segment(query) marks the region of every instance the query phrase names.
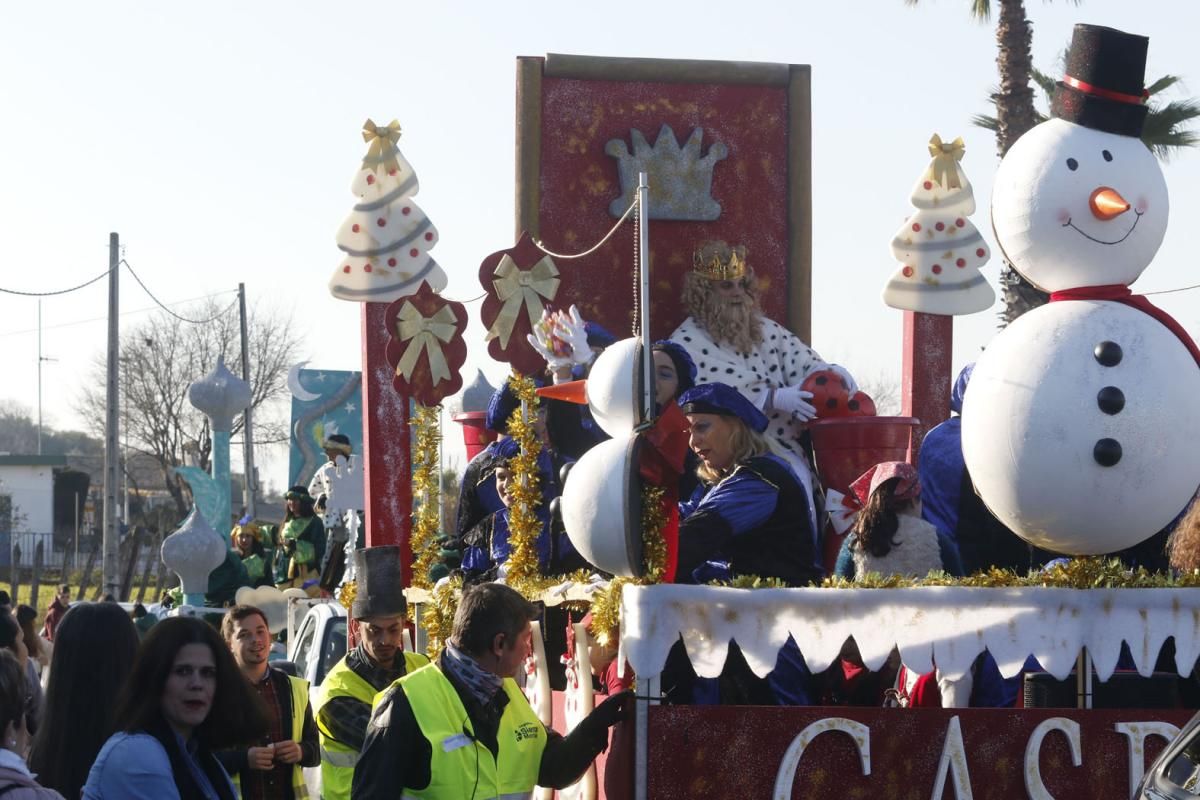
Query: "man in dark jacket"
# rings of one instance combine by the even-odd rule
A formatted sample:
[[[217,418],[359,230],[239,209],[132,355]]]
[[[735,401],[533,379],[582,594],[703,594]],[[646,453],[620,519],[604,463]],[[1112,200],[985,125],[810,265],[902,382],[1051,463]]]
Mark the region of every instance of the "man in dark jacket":
[[[321,761],[316,727],[309,703],[309,683],[304,679],[292,677],[268,664],[271,636],[265,613],[256,607],[241,605],[228,610],[222,622],[222,634],[243,674],[255,689],[268,712],[271,727],[266,738],[257,745],[244,750],[228,751],[217,755],[240,791],[242,800],[300,800],[308,797],[301,768],[318,766]]]
[[[530,621],[538,616],[537,608],[506,585],[490,583],[469,588],[463,595],[456,613],[453,634],[439,659],[393,683],[378,700],[354,774],[351,797],[355,800],[393,800],[414,794],[437,800],[462,800],[469,797],[525,796],[537,785],[559,789],[573,784],[607,745],[607,729],[628,716],[633,706],[632,691],[615,694],[599,706],[565,738],[541,724],[513,679],[530,652],[532,631]]]

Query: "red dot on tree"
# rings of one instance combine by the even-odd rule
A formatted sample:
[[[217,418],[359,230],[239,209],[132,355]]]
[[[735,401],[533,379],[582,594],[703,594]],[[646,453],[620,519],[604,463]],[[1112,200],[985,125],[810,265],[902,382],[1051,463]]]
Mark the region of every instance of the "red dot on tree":
[[[416,248],[412,248],[409,252],[410,257],[415,258],[419,255],[419,250]]]
[[[355,234],[356,233],[360,231],[360,227],[357,223],[352,226],[352,230]]]
[[[367,263],[364,267],[364,271],[370,273],[368,272],[372,272],[373,268],[371,264]]]
[[[432,241],[434,237],[432,232],[428,232],[426,233],[425,233],[424,237],[426,241]]]
[[[376,222],[379,227],[384,227],[386,224],[386,219],[381,217],[382,218],[378,218]]]
[[[914,271],[911,266],[907,265],[903,267],[902,274],[906,277],[912,277]]]
[[[351,270],[351,268],[348,264],[343,267],[343,272],[348,274]]]
[[[911,227],[914,232],[918,232],[921,230],[921,226],[918,222],[913,222]]]
[[[966,260],[962,258],[956,259],[956,266],[960,268],[964,268],[966,264]]]
[[[938,264],[934,264],[931,269],[934,274],[940,274],[942,271],[942,267]]]
[[[389,176],[395,176],[397,171],[395,170],[397,169],[390,169],[388,173]]]
[[[406,206],[402,208],[402,214],[407,215],[411,214],[411,208]]]
[[[373,174],[369,174],[366,179],[367,185],[371,185],[375,182],[375,178]]]
[[[932,185],[933,185],[931,181],[924,181],[923,186],[924,190],[928,190],[932,189]]]
[[[393,257],[388,259],[388,266],[393,267],[395,267],[397,263],[397,260]]]
[[[978,248],[976,251],[976,256],[980,258],[982,258],[986,255],[986,251],[982,248]]]
[[[960,228],[964,227],[966,223],[963,218],[959,218],[955,220],[955,225]]]
[[[939,221],[940,222],[937,222],[935,226],[936,230],[940,231],[944,231],[945,227],[944,223]]]

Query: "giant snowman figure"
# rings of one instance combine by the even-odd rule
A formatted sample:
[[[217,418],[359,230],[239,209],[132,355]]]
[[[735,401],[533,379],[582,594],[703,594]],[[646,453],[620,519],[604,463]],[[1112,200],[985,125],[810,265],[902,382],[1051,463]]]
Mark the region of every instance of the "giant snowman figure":
[[[962,413],[962,445],[968,470],[985,505],[1023,539],[1048,550],[1072,555],[1107,554],[1134,545],[1160,530],[1188,505],[1200,481],[1200,352],[1179,324],[1128,289],[1151,262],[1165,235],[1168,213],[1167,187],[1155,158],[1139,138],[1147,111],[1143,83],[1148,39],[1100,26],[1076,25],[1065,74],[1057,88],[1050,118],[1021,137],[1005,156],[997,172],[992,199],[993,227],[1008,262],[1033,284],[1050,293],[1052,302],[1022,316],[994,339],[976,365]]]

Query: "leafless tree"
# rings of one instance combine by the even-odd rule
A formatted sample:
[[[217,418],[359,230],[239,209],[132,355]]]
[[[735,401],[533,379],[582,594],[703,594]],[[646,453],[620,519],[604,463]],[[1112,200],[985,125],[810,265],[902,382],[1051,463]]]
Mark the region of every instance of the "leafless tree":
[[[231,370],[240,376],[240,328],[237,313],[226,301],[209,300],[179,313],[189,320],[213,320],[204,324],[194,324],[162,311],[126,331],[121,338],[119,363],[123,434],[131,451],[154,458],[160,471],[163,487],[169,492],[181,518],[188,512],[186,485],[173,469],[189,463],[207,470],[212,445],[207,419],[187,402],[188,385],[212,371],[221,354]],[[288,420],[271,412],[273,401],[286,393],[287,370],[297,360],[301,342],[290,315],[253,306],[248,312],[249,351],[255,445],[288,440]],[[105,417],[105,355],[98,352],[88,384],[82,389],[81,408],[92,430],[102,437]],[[236,440],[243,424],[240,416],[234,421],[233,436]]]

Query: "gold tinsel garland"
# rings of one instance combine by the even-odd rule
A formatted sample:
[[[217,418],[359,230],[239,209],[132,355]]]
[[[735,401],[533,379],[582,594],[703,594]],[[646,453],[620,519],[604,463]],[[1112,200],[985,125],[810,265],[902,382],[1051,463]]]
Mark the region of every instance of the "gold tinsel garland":
[[[352,607],[357,591],[357,585],[356,581],[350,581],[342,584],[338,592],[338,601],[349,614]]]
[[[461,575],[456,575],[441,583],[432,590],[430,602],[426,605],[422,618],[422,624],[427,634],[427,654],[431,660],[437,658],[441,650],[453,631],[453,623],[463,583]]]
[[[541,445],[535,430],[535,421],[539,400],[533,380],[514,373],[508,384],[523,407],[508,420],[508,433],[519,444],[519,452],[509,463],[511,478],[508,484],[509,506],[509,536],[510,552],[507,562],[507,584],[531,600],[539,595],[545,582],[540,573],[537,545],[537,541],[542,531],[542,522],[536,512],[542,501],[538,463]]]
[[[666,569],[667,546],[663,533],[668,517],[662,502],[665,492],[661,487],[644,485],[642,493],[641,527],[643,538],[644,575],[637,579],[620,577],[614,578],[606,589],[597,592],[593,599],[591,609],[592,618],[590,629],[592,636],[603,646],[609,646],[612,632],[618,630],[621,594],[622,588],[625,584],[646,585],[659,583]]]
[[[429,407],[417,404],[411,424],[413,428],[412,496],[413,500],[413,524],[410,543],[413,556],[412,586],[425,589],[430,588],[429,572],[440,554],[436,541],[440,525],[440,504],[439,447],[441,439],[440,424],[440,407]]]
[[[834,577],[825,578],[820,587],[839,589],[911,588],[934,586],[947,586],[981,588],[1009,588],[1030,587],[1086,589],[1200,588],[1200,572],[1185,573],[1178,576],[1148,571],[1141,567],[1131,570],[1118,559],[1102,556],[1074,558],[1027,576],[1020,575],[1010,570],[993,568],[960,578],[950,576],[943,572],[933,571],[923,578],[914,578],[892,575],[886,576],[870,573],[856,580]]]

